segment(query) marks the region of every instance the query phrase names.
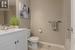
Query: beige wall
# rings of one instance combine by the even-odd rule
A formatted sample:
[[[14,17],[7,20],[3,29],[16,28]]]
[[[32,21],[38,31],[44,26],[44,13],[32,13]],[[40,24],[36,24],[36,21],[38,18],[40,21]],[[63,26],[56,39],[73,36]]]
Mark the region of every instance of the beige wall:
[[[5,10],[0,11],[0,24],[8,24],[9,20],[12,16],[16,16],[16,7],[14,6],[9,6],[9,9],[4,11]]]
[[[71,19],[71,0],[64,0],[65,2],[64,6],[65,4],[65,11],[64,9],[65,13],[64,13],[66,17],[65,18],[65,22],[64,20],[65,25],[68,25],[65,27],[70,28],[72,23],[70,22],[72,22]],[[71,48],[71,33],[73,32],[69,31],[67,31],[63,30],[66,32],[65,35],[65,48],[66,50],[70,50]],[[66,21],[66,19],[67,19],[67,20]]]
[[[66,27],[67,23],[66,25],[67,21],[66,23],[67,19],[66,21],[65,10],[65,3],[64,5],[65,1],[63,0],[30,0],[31,4],[30,8],[31,6],[31,30],[33,34],[33,35],[41,37],[40,38],[40,40],[48,42],[58,44],[60,44],[64,45],[65,43],[65,39]],[[57,31],[53,31],[50,23],[47,22],[50,21],[58,21],[59,19],[62,23],[59,24],[59,31],[55,32]],[[43,32],[41,34],[38,30],[41,28]]]
[[[2,11],[0,11],[0,24],[4,24],[4,15],[3,17],[4,12]]]
[[[9,6],[9,10],[7,11],[5,11],[4,18],[4,23],[7,24],[8,24],[11,17],[16,16],[16,6]]]

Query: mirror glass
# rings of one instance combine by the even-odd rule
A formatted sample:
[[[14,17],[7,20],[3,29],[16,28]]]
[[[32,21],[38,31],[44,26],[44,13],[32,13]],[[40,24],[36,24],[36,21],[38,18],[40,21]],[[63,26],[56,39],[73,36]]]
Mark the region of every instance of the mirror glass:
[[[0,11],[0,25],[8,25],[9,21],[9,20],[12,16],[16,16],[16,0],[9,0],[8,4],[9,2],[8,7],[9,8],[1,8]]]

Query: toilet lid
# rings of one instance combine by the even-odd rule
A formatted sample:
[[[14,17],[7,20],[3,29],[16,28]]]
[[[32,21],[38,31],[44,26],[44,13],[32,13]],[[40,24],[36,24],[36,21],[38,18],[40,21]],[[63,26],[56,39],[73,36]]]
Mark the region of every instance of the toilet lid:
[[[30,36],[29,41],[35,42],[38,42],[39,41],[39,37],[31,37]]]

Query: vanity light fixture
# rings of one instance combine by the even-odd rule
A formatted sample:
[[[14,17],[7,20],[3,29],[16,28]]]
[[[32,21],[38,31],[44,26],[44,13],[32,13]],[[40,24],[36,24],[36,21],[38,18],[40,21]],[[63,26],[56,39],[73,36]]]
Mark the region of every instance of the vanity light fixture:
[[[0,8],[8,8],[8,0],[1,0],[0,3]]]

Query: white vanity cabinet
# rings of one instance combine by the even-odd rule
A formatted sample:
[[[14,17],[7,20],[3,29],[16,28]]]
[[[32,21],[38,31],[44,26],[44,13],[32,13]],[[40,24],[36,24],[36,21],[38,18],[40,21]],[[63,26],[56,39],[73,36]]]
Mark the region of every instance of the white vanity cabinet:
[[[6,34],[0,36],[0,50],[28,50],[27,43],[27,34],[30,32],[23,30],[19,31],[14,31],[10,33]]]

